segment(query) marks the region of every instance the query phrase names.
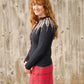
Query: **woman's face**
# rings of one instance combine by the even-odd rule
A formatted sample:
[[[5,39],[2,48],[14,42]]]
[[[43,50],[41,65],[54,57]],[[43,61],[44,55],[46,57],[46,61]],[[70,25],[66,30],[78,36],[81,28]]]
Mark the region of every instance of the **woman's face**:
[[[44,9],[42,5],[40,4],[35,4],[31,5],[33,6],[33,11],[35,14],[36,15],[39,17],[41,17],[45,16],[44,11]]]

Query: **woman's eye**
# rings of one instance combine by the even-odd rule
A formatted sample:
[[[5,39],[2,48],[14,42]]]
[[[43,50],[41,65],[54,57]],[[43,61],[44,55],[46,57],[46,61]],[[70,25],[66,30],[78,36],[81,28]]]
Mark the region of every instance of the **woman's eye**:
[[[32,4],[32,6],[35,6],[35,4]]]
[[[41,6],[43,4],[32,4],[32,6],[37,6],[35,5]]]
[[[40,6],[43,4],[38,4]]]

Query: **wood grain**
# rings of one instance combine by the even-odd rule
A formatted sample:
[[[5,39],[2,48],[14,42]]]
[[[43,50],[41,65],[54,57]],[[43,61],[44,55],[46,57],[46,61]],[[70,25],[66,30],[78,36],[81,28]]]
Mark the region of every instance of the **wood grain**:
[[[59,33],[58,34],[58,39],[54,40],[52,46],[52,52],[53,68],[53,72],[54,84],[84,84],[84,43],[84,4],[84,0],[50,0],[55,16],[57,23],[59,27],[58,28]],[[23,62],[29,50],[30,46],[30,36],[31,30],[30,25],[31,27],[30,21],[29,2],[29,0],[0,0],[0,84],[28,84],[29,78],[30,75],[26,75],[24,72],[24,64]]]

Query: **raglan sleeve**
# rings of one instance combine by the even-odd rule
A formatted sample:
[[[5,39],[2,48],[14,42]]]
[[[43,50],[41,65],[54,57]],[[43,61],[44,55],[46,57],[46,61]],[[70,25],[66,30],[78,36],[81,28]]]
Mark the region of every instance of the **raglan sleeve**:
[[[46,24],[44,24],[40,32],[39,37],[38,45],[34,52],[33,51],[32,55],[29,60],[25,66],[26,69],[31,69],[31,67],[37,63],[43,56],[43,55],[46,51],[50,45],[53,39],[55,31],[55,28],[52,28],[50,24],[47,28]]]

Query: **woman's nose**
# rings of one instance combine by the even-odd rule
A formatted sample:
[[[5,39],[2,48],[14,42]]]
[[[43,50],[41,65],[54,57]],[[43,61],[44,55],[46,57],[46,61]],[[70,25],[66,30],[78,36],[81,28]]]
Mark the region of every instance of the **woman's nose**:
[[[38,5],[36,5],[35,8],[38,9]]]

